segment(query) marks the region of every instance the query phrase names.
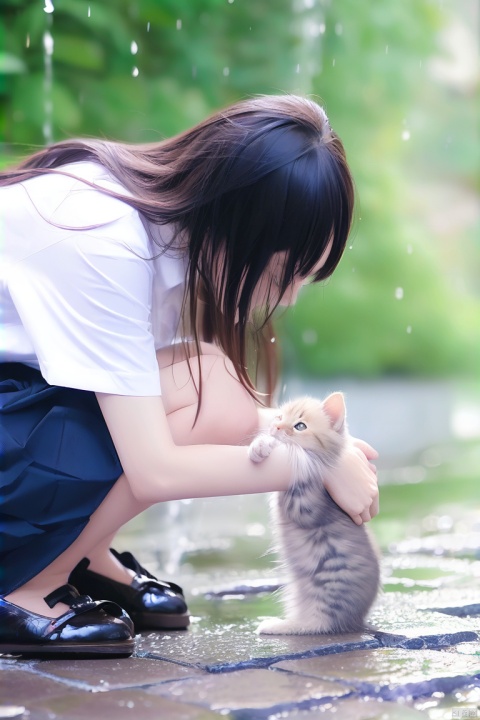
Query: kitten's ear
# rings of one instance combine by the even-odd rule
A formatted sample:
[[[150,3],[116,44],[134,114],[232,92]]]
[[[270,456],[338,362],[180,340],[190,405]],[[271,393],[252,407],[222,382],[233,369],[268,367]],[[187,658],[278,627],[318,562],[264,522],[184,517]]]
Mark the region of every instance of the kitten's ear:
[[[346,414],[346,408],[343,394],[339,392],[335,392],[328,396],[323,403],[323,409],[329,417],[331,421],[333,429],[338,432],[342,432],[345,428]]]

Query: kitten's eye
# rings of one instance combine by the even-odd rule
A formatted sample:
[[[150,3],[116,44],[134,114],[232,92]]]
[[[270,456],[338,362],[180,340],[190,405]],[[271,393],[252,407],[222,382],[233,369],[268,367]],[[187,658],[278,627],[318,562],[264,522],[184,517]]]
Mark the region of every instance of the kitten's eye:
[[[306,429],[308,429],[307,428],[306,424],[302,422],[298,422],[298,423],[294,425],[294,429],[298,431],[302,431]]]

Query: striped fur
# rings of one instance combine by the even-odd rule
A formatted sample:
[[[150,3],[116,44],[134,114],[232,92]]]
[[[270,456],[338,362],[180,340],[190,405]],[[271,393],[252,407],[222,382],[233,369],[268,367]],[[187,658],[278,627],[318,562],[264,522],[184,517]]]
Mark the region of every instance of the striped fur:
[[[287,573],[287,581],[283,596],[285,619],[266,619],[260,625],[257,632],[264,634],[316,634],[358,632],[365,629],[365,618],[379,590],[379,556],[371,535],[365,526],[357,526],[333,501],[323,486],[322,478],[328,469],[334,467],[346,443],[345,405],[341,393],[335,393],[322,402],[308,397],[285,404],[281,409],[268,434],[258,435],[250,446],[249,453],[252,460],[259,462],[270,453],[276,443],[288,444],[295,480],[286,492],[274,494],[272,505],[272,517],[277,543],[276,549]]]

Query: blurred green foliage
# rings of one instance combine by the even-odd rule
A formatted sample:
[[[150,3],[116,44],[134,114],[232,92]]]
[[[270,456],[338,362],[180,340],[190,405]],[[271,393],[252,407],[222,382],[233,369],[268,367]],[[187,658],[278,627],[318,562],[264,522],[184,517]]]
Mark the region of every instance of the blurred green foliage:
[[[7,163],[48,141],[81,135],[100,136],[135,142],[158,140],[196,123],[214,109],[251,94],[291,92],[313,94],[325,105],[332,124],[344,141],[358,190],[357,216],[350,246],[336,274],[325,286],[306,288],[295,308],[278,318],[286,368],[318,375],[439,374],[477,373],[480,366],[480,249],[478,235],[478,71],[468,65],[456,77],[454,71],[468,50],[476,3],[469,0],[371,0],[366,4],[347,0],[161,0],[53,0],[54,13],[45,13],[42,0],[0,0],[3,34],[0,50],[0,131],[4,140],[2,161]],[[47,55],[49,35],[53,41],[53,55]],[[52,79],[49,83],[49,58],[52,62]]]

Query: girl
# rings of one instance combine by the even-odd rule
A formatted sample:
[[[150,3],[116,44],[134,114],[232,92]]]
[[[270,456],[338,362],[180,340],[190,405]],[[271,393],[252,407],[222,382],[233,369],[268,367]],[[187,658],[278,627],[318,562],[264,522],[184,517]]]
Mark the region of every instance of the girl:
[[[153,503],[176,499],[286,490],[292,473],[283,448],[275,449],[264,463],[253,464],[244,445],[269,415],[247,371],[247,354],[261,356],[261,342],[249,352],[249,330],[265,328],[275,307],[293,304],[303,283],[329,278],[345,250],[353,209],[353,185],[340,140],[331,129],[324,111],[310,99],[267,96],[240,102],[174,138],[159,143],[133,146],[94,140],[63,141],[39,152],[0,177],[4,246],[1,297],[4,323],[0,351],[3,460],[0,563],[0,650],[40,656],[66,653],[78,656],[131,654],[135,627],[186,627],[189,618],[181,587],[150,576],[128,552],[120,555],[109,548],[120,526]],[[367,521],[379,510],[373,448],[360,441],[351,441],[335,472],[324,479],[329,493],[357,524]],[[267,343],[262,372],[271,390],[275,376],[271,343]]]

